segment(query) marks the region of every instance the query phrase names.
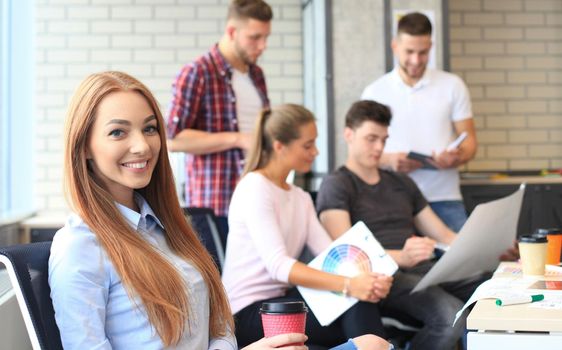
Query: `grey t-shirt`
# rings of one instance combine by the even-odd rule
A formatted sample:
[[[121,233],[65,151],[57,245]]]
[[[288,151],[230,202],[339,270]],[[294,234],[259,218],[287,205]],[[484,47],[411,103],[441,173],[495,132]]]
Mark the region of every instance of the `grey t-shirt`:
[[[344,166],[324,178],[319,190],[316,201],[316,208],[318,213],[331,209],[340,209],[349,211],[352,225],[362,220],[385,249],[402,249],[406,240],[415,233],[414,218],[421,210],[427,206],[427,202],[416,185],[407,175],[384,170],[380,170],[380,181],[374,185],[369,185]]]

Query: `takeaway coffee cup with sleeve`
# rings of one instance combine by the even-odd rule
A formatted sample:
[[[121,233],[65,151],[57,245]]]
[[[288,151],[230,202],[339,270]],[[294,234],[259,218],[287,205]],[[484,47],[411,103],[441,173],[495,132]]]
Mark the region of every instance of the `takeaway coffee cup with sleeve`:
[[[260,309],[261,318],[265,337],[271,337],[279,334],[294,333],[300,333],[305,334],[306,317],[308,309],[303,301],[291,301],[289,302],[264,302]],[[286,344],[289,345],[304,345],[301,343],[299,344]]]
[[[547,244],[547,238],[535,235],[529,236],[521,236],[519,239],[519,248],[523,273],[525,275],[544,275],[545,271]]]

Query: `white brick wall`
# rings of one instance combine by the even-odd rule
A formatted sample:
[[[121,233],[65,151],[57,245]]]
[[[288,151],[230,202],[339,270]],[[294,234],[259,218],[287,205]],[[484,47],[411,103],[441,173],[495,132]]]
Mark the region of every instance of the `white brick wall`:
[[[35,171],[35,205],[40,214],[66,210],[62,190],[62,131],[67,103],[75,88],[84,77],[93,72],[105,70],[121,70],[134,75],[150,87],[159,101],[162,111],[166,113],[171,94],[171,84],[176,74],[182,66],[207,51],[211,44],[218,41],[223,32],[228,0],[36,0],[36,66]],[[290,102],[303,103],[301,0],[275,0],[270,2],[274,12],[272,31],[267,50],[260,62],[265,71],[272,104]]]
[[[556,168],[562,165],[562,65],[562,0],[449,0],[451,35],[451,70],[463,77],[472,92],[473,109],[476,119],[480,145],[476,159],[468,164],[468,170],[506,170]]]

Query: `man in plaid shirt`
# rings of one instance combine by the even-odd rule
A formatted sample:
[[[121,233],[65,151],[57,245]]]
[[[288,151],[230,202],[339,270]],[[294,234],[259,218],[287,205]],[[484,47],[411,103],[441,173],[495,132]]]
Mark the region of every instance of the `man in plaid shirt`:
[[[244,152],[250,148],[251,139],[255,118],[263,108],[269,107],[265,80],[262,70],[255,63],[265,49],[273,16],[271,7],[262,0],[233,0],[230,5],[224,34],[218,44],[214,45],[207,53],[182,68],[173,85],[173,95],[168,118],[169,150],[176,152],[186,152],[186,206],[211,207],[219,219],[219,226],[224,244],[228,230],[227,217],[230,199],[242,170],[244,161]]]

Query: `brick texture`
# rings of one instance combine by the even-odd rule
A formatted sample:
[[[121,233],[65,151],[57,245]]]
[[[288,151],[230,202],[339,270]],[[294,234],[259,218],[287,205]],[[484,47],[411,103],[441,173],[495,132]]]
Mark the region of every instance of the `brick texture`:
[[[62,132],[66,107],[75,88],[84,77],[91,73],[104,70],[121,70],[129,73],[140,79],[153,91],[165,116],[171,96],[171,83],[182,66],[208,50],[211,45],[219,40],[223,32],[229,0],[45,0],[36,2],[36,99],[35,182],[35,203],[40,214],[67,210],[62,193]],[[303,103],[301,0],[282,0],[270,2],[274,12],[272,31],[267,50],[259,63],[264,68],[273,105],[288,102]]]
[[[467,170],[510,170],[556,168],[562,165],[562,0],[483,0],[477,1],[449,0],[451,43],[450,59],[452,71],[464,78],[472,93],[473,111],[478,121],[479,149],[476,158],[467,165]]]

